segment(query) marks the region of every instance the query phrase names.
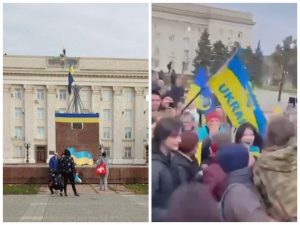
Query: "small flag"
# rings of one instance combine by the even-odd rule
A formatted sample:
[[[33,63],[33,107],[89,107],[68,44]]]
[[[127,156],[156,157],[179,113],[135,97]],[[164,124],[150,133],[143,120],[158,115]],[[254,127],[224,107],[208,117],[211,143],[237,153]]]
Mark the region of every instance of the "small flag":
[[[215,106],[214,99],[212,98],[212,94],[208,85],[208,78],[207,71],[204,67],[199,67],[197,70],[194,81],[190,86],[190,88],[187,94],[187,101],[191,101],[199,92],[200,90],[200,94],[194,101],[194,103],[195,107],[203,111],[204,114],[214,110]]]

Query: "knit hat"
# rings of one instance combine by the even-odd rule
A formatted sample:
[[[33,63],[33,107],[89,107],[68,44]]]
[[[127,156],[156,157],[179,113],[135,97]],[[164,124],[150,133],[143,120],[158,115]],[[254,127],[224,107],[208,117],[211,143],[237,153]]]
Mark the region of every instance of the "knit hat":
[[[184,153],[188,153],[195,149],[198,143],[198,138],[197,134],[193,131],[186,131],[181,134],[181,142],[179,146],[179,150]]]
[[[219,115],[216,111],[211,111],[213,112],[210,112],[206,114],[206,122],[207,124],[210,120],[215,118],[221,120],[220,116]]]
[[[249,162],[249,153],[248,151],[243,145],[239,144],[232,144],[221,147],[219,151],[217,151],[216,158],[224,172],[229,173],[233,171],[247,167]]]

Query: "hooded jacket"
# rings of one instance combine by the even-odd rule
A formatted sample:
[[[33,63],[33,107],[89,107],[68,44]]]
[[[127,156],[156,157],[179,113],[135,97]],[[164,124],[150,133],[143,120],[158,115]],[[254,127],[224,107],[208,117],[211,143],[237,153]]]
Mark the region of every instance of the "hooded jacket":
[[[260,192],[264,200],[268,213],[275,219],[281,221],[286,221],[295,220],[297,216],[297,143],[296,138],[291,138],[286,146],[281,147],[275,146],[264,149],[254,166],[254,182],[257,188]]]

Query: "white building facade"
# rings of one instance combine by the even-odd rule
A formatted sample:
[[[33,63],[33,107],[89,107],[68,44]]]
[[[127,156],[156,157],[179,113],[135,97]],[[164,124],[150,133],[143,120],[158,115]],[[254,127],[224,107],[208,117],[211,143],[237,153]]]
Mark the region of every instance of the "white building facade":
[[[204,30],[208,30],[211,45],[220,40],[226,45],[230,47],[237,41],[244,47],[251,46],[252,34],[252,28],[254,24],[252,14],[210,7],[200,4],[152,4],[152,69],[167,71],[166,65],[173,60],[173,68],[177,73],[190,74],[194,69],[192,65],[196,55],[195,51],[198,47],[197,44]]]
[[[10,56],[4,56],[4,82],[3,93],[4,107],[3,112],[4,119],[3,123],[4,131],[3,151],[4,163],[26,163],[26,154],[25,143],[30,143],[29,154],[29,163],[44,163],[49,160],[55,150],[56,143],[55,136],[55,112],[66,112],[72,97],[68,93],[68,66],[66,62],[67,58],[57,57]],[[111,160],[112,164],[145,164],[147,155],[145,148],[148,138],[148,104],[146,100],[148,95],[148,60],[130,59],[84,58],[71,58],[75,64],[74,80],[76,84],[83,87],[80,96],[87,112],[100,113],[99,140]],[[45,151],[46,157],[45,162],[39,162],[38,155],[41,151]]]

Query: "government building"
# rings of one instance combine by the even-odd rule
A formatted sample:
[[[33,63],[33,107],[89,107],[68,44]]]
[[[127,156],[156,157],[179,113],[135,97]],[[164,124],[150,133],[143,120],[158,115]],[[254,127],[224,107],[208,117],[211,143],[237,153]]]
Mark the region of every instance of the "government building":
[[[46,163],[56,150],[55,113],[63,113],[68,111],[68,107],[72,98],[68,93],[68,84],[69,62],[74,65],[74,72],[73,76],[75,84],[82,87],[80,95],[86,113],[99,113],[100,117],[99,134],[99,142],[107,153],[111,164],[142,165],[146,163],[147,159],[146,146],[148,142],[148,60],[140,59],[125,59],[68,57],[63,54],[58,57],[30,56],[3,55],[3,71],[4,75],[3,98],[4,103],[3,114],[4,119],[3,123],[4,133],[3,145],[4,153],[4,164],[21,164],[26,162],[33,163]],[[28,160],[25,144],[30,144],[28,151]]]
[[[240,43],[242,47],[251,46],[252,36],[252,29],[254,24],[252,14],[229,10],[211,7],[201,4],[152,4],[152,69],[156,71],[162,70],[167,71],[166,65],[172,61],[176,73],[191,75],[193,70],[193,60],[196,55],[195,51],[198,47],[198,42],[204,30],[207,29],[211,45],[220,40],[228,47],[232,47],[236,41]]]

